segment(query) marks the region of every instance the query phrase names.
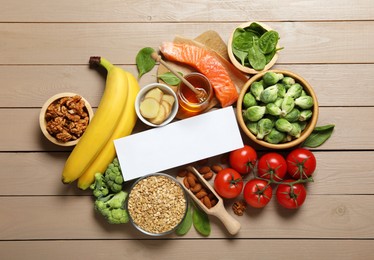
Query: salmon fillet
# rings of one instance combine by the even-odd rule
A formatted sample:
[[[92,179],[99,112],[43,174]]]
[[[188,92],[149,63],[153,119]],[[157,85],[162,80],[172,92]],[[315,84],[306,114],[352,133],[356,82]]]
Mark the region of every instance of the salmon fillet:
[[[214,90],[215,95],[222,107],[226,107],[236,102],[238,98],[238,92],[226,69],[220,61],[216,57],[216,56],[206,49],[187,44],[181,44],[170,42],[165,42],[160,46],[160,50],[166,59],[173,61],[184,63],[196,69],[207,77],[210,81]]]

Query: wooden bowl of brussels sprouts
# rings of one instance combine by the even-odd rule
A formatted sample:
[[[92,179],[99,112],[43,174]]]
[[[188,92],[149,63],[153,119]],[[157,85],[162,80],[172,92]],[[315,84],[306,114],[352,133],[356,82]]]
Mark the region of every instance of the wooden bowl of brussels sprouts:
[[[245,73],[254,74],[269,70],[274,65],[278,58],[278,52],[281,48],[278,43],[279,35],[275,30],[264,24],[259,22],[246,22],[235,28],[228,39],[228,55],[231,61],[236,68]]]
[[[260,73],[254,76],[245,84],[240,93],[237,103],[237,116],[240,127],[249,138],[256,143],[264,147],[275,149],[287,149],[301,144],[312,132],[316,125],[318,117],[318,103],[317,98],[310,84],[304,79],[298,75],[289,71],[281,70],[268,70],[270,71]]]

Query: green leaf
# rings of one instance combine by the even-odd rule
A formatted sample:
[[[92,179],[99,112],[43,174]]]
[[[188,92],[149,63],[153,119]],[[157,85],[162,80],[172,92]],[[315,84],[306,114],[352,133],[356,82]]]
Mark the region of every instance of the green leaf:
[[[331,128],[331,130],[336,126],[333,124],[329,124],[324,126],[318,126],[314,128],[316,129],[312,130],[316,132],[330,130]]]
[[[193,223],[192,216],[192,210],[190,204],[187,209],[187,211],[186,215],[184,219],[180,225],[176,230],[176,234],[180,236],[184,235],[189,231],[192,226],[192,221]]]
[[[165,72],[165,73],[158,76],[158,78],[159,78],[165,82],[166,84],[174,86],[179,85],[181,81],[177,76],[170,72]],[[180,72],[177,73],[182,76],[184,75]]]
[[[245,66],[245,62],[248,56],[248,53],[237,49],[236,48],[232,48],[233,54],[234,54],[236,58],[238,58],[243,66]]]
[[[252,32],[243,31],[245,32],[238,34],[237,35],[233,40],[233,44],[232,42],[233,48],[235,48],[242,51],[248,51],[258,40],[259,39],[257,35]]]
[[[204,212],[197,206],[194,203],[193,220],[193,224],[195,228],[201,235],[205,236],[209,236],[211,231],[210,221],[209,220],[208,215]]]
[[[331,136],[333,132],[335,125],[331,124],[328,124],[330,125],[315,127],[315,128],[311,134],[304,142],[302,145],[303,147],[307,147],[314,148],[318,147],[328,140]]]
[[[266,58],[264,54],[260,51],[258,46],[257,45],[253,45],[249,50],[248,55],[249,62],[253,69],[258,70],[258,71],[263,70],[266,65]]]
[[[270,30],[272,31],[268,31],[260,37],[259,41],[259,45],[260,49],[264,54],[268,54],[274,51],[276,48],[277,42],[278,44],[279,35],[276,31]]]
[[[156,63],[155,61],[151,56],[152,53],[155,52],[153,48],[147,47],[145,47],[139,51],[136,57],[136,62],[137,68],[139,73],[138,78],[140,78],[146,73],[152,70],[154,67]]]
[[[268,31],[259,24],[255,22],[254,22],[252,23],[248,27],[244,28],[246,31],[253,31],[257,33],[257,34],[261,36],[262,35]]]

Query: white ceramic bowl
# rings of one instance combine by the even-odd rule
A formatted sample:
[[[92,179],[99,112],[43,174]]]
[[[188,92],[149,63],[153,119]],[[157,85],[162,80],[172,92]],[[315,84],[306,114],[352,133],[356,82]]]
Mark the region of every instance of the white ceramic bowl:
[[[152,127],[159,127],[164,126],[170,123],[175,117],[178,111],[178,107],[179,105],[176,93],[175,92],[172,88],[164,84],[160,83],[152,83],[141,88],[136,98],[135,103],[135,107],[136,113],[139,119],[145,124]],[[161,89],[165,94],[169,94],[173,96],[174,96],[175,100],[171,112],[169,116],[163,123],[159,124],[154,124],[149,121],[141,115],[139,107],[140,107],[140,102],[143,100],[144,96],[147,92],[156,87],[157,87]]]

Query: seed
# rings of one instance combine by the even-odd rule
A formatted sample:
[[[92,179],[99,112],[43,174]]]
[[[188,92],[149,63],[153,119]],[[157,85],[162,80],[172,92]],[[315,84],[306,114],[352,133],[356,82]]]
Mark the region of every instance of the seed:
[[[209,166],[205,166],[199,169],[199,173],[202,174],[202,175],[207,173],[211,171],[210,167]]]
[[[217,173],[222,170],[223,170],[223,167],[220,165],[216,164],[212,166],[212,170],[216,173]]]
[[[206,191],[203,189],[201,189],[197,194],[196,192],[196,196],[199,200],[200,199],[206,196],[207,195],[208,195]]]
[[[181,169],[183,170],[179,170],[177,176],[180,177],[185,177],[187,175],[188,171],[185,169]]]
[[[205,206],[209,209],[212,207],[211,202],[208,196],[206,196],[203,198],[203,202]]]
[[[190,189],[193,193],[197,193],[202,189],[202,185],[200,183],[196,183],[196,185]]]
[[[189,176],[187,178],[187,182],[188,182],[191,188],[195,186],[196,185],[196,181],[193,177]]]
[[[213,176],[213,172],[211,171],[209,172],[204,174],[203,177],[205,180],[210,180]]]

